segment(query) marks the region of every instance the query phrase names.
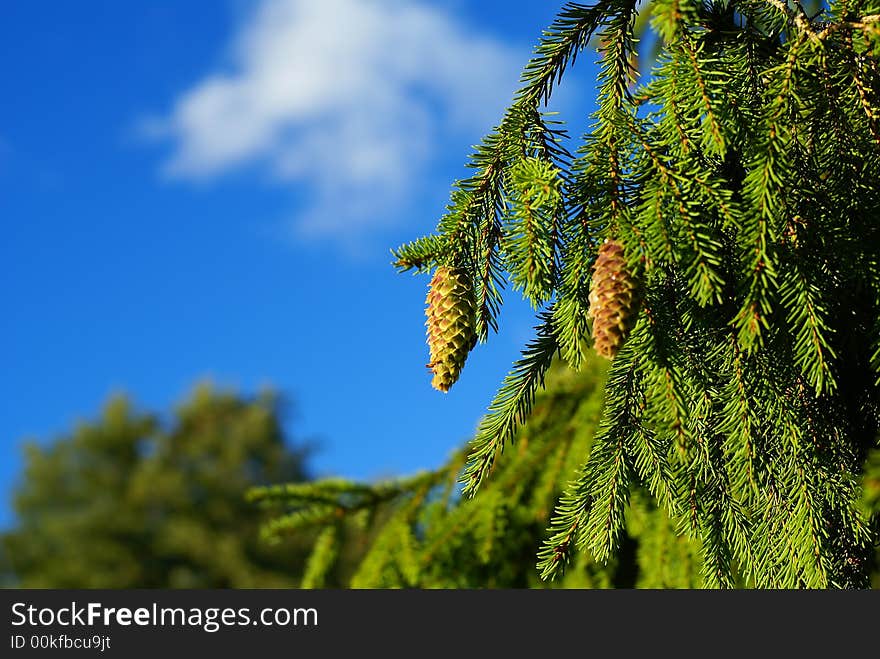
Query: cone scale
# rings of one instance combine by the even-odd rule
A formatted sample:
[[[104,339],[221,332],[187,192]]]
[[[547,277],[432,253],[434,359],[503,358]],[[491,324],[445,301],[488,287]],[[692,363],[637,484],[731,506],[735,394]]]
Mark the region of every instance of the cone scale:
[[[610,360],[614,358],[625,342],[636,321],[642,298],[642,292],[639,283],[627,265],[622,244],[615,240],[607,239],[599,248],[598,256],[593,268],[589,297],[590,305],[589,313],[592,319],[592,332],[594,348],[599,355]]]
[[[427,332],[427,341],[429,346],[430,360],[427,366],[433,373],[432,386],[445,394],[456,381],[463,367],[468,354],[476,343],[475,322],[475,303],[470,280],[462,270],[441,265],[437,269],[431,282],[426,300]]]

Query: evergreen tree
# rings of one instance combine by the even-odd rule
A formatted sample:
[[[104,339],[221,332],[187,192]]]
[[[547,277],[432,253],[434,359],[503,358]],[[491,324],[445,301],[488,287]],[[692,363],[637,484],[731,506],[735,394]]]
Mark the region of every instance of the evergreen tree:
[[[676,561],[698,565],[699,584],[711,587],[867,587],[878,534],[877,507],[860,503],[877,468],[869,454],[878,444],[880,348],[880,3],[876,0],[838,0],[811,16],[797,0],[656,0],[649,5],[655,60],[641,83],[636,73],[638,0],[599,0],[592,5],[569,2],[543,36],[522,77],[523,85],[499,125],[471,156],[472,176],[457,183],[435,233],[395,250],[398,268],[436,274],[429,290],[428,323],[432,367],[442,363],[442,391],[453,385],[472,348],[496,330],[506,282],[538,308],[537,335],[500,388],[465,456],[463,469],[446,471],[463,482],[462,510],[474,510],[472,519],[493,520],[492,511],[521,504],[528,493],[502,489],[507,453],[558,355],[573,369],[591,368],[590,345],[610,362],[602,418],[592,442],[572,449],[578,469],[555,508],[537,566],[542,579],[559,579],[571,562],[610,565],[625,545],[627,521],[648,510],[642,524],[685,542]],[[579,146],[571,149],[565,126],[542,111],[566,71],[594,43],[599,53],[598,109]],[[360,489],[348,484],[274,494],[295,507],[311,496],[316,507],[298,509],[287,523],[294,526],[332,505],[364,511],[407,490],[415,511],[437,484],[430,474],[399,485]],[[401,523],[384,527],[376,543],[415,546]],[[365,571],[381,582],[378,566]]]
[[[290,539],[279,547],[269,547],[258,540],[258,522],[242,494],[250,487],[282,480],[301,481],[306,477],[303,448],[288,445],[281,430],[275,397],[266,394],[251,400],[201,386],[164,422],[155,415],[137,412],[123,396],[109,400],[99,420],[80,423],[74,430],[51,443],[31,443],[26,446],[26,465],[13,497],[16,519],[12,528],[0,535],[4,559],[0,572],[4,584],[32,588],[105,588],[288,587],[296,585],[312,538]]]

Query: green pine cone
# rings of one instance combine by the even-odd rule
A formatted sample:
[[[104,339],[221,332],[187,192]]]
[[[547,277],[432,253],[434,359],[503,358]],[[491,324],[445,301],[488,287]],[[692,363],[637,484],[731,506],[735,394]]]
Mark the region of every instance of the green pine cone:
[[[469,353],[476,343],[475,322],[475,301],[469,279],[463,271],[445,266],[439,266],[432,279],[426,300],[427,338],[430,354],[430,361],[427,365],[433,372],[432,387],[446,393],[457,380]]]
[[[599,355],[608,359],[613,359],[625,342],[630,331],[635,323],[642,299],[641,286],[627,265],[622,244],[615,240],[606,239],[599,249],[598,257],[594,265],[589,297],[590,305],[589,313],[593,320],[592,331],[594,348]]]

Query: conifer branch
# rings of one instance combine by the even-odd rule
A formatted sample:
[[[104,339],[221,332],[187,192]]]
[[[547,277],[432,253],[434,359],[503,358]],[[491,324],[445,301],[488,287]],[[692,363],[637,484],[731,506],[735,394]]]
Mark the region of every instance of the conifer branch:
[[[614,408],[606,411],[589,457],[578,479],[569,487],[558,505],[551,522],[550,537],[546,539],[539,553],[538,569],[542,579],[552,579],[563,573],[575,547],[589,546],[598,560],[606,560],[613,547],[624,523],[623,512],[629,492],[629,474],[632,469],[624,446],[630,434],[637,431],[627,423],[632,420],[632,407],[638,404],[636,400],[638,374],[634,363],[623,360],[613,366],[605,391],[625,391],[624,400],[612,401]]]
[[[878,86],[880,82],[880,75],[877,64],[869,46],[865,55],[854,55],[855,62],[852,68],[853,81],[856,87],[861,105],[867,119],[874,142],[880,145],[880,107],[880,90]],[[871,81],[865,81],[861,63],[869,63],[874,77]]]
[[[520,289],[536,308],[548,300],[552,294],[556,276],[556,262],[558,234],[558,219],[563,210],[560,175],[552,164],[533,158],[524,158],[511,168],[509,174],[511,181],[509,186],[513,192],[507,221],[506,248],[511,276],[514,286]]]
[[[795,362],[817,394],[833,391],[836,386],[836,381],[830,365],[837,357],[829,341],[830,328],[826,320],[827,310],[823,308],[822,294],[815,282],[818,278],[806,276],[799,264],[795,262],[788,265],[784,294],[779,301],[789,310],[788,319],[792,334],[796,338],[794,346]]]
[[[523,86],[516,96],[515,103],[524,106],[535,106],[548,101],[554,87],[561,79],[567,67],[574,64],[579,52],[587,46],[593,34],[614,10],[618,10],[620,5],[631,4],[618,0],[601,0],[592,6],[573,2],[566,3],[549,29],[545,31],[532,59],[526,67],[521,78]]]
[[[305,589],[323,588],[327,574],[333,566],[338,556],[338,530],[336,526],[327,525],[320,533],[314,545],[306,565],[300,587]]]
[[[537,389],[543,385],[544,377],[558,348],[552,320],[552,312],[543,312],[541,316],[543,324],[537,328],[537,338],[528,344],[521,359],[517,361],[490,405],[488,414],[480,422],[476,435],[471,443],[472,447],[468,464],[462,477],[464,485],[463,493],[467,496],[474,496],[483,480],[488,474],[505,444],[511,440],[520,424],[528,417]]]
[[[424,273],[429,272],[444,262],[447,249],[446,242],[438,235],[429,235],[403,245],[391,252],[394,257],[393,264],[399,271],[403,272],[414,269],[417,273]]]
[[[575,549],[579,533],[589,514],[591,502],[589,495],[584,490],[587,486],[583,475],[576,485],[566,492],[554,512],[549,532],[549,536],[544,542],[538,554],[537,568],[542,580],[552,580],[561,576],[565,571]]]
[[[686,61],[693,76],[694,87],[698,92],[701,105],[701,112],[702,122],[709,128],[706,132],[708,139],[704,139],[702,144],[704,152],[711,155],[724,156],[727,148],[727,141],[723,134],[721,123],[716,115],[716,104],[710,97],[706,78],[708,74],[703,71],[703,64],[717,64],[704,56],[700,57],[688,35],[680,40],[680,47],[686,56]],[[722,83],[719,69],[717,67],[710,73],[716,78],[715,83]]]
[[[790,9],[786,2],[782,0],[764,0],[797,27],[804,36],[816,42],[820,42],[820,38],[813,28],[801,4],[795,3],[795,10]]]

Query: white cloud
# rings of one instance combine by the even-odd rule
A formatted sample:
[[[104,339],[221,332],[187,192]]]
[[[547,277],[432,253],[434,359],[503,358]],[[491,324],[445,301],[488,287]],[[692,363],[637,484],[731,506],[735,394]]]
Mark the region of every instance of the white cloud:
[[[310,207],[296,221],[300,234],[330,238],[343,229],[361,231],[384,224],[407,200],[407,192],[425,173],[432,159],[450,136],[480,134],[493,125],[513,93],[522,59],[507,46],[469,28],[441,9],[413,0],[262,0],[233,41],[230,70],[211,73],[180,96],[167,116],[149,121],[151,134],[170,140],[173,150],[162,171],[179,179],[210,179],[254,163],[266,167],[281,182],[297,182]]]

